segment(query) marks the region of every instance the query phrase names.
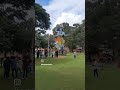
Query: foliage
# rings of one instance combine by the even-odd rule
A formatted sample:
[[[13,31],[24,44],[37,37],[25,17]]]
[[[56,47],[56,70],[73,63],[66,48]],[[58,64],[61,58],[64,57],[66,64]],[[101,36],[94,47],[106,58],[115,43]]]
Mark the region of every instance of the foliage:
[[[41,8],[43,7],[38,4],[35,4],[35,13],[36,23],[36,27],[40,27],[40,29],[42,29],[47,30],[50,26],[50,16],[49,15],[44,8]]]
[[[44,36],[46,32],[47,29],[49,29],[51,23],[50,22],[50,16],[49,15],[43,7],[42,9],[42,6],[36,3],[35,6],[35,14],[36,22],[35,27],[40,28],[36,30],[35,33],[35,47],[41,47],[46,48],[47,46],[48,40],[46,40],[45,36]]]
[[[31,50],[33,43],[33,39],[32,35],[33,37],[34,25],[34,17],[31,18],[33,19],[26,19],[28,14],[27,14],[26,10],[30,11],[33,6],[34,5],[32,1],[34,0],[28,0],[30,1],[26,0],[27,1],[20,0],[22,1],[16,0],[3,0],[5,1],[1,1],[0,12],[0,19],[1,17],[0,22],[0,51],[6,51],[4,52],[14,50],[21,51],[26,50],[24,51],[29,50]]]
[[[115,49],[113,48],[117,48],[117,46],[119,43],[119,36],[120,35],[116,35],[116,33],[120,34],[119,33],[120,24],[119,26],[120,21],[119,16],[120,16],[120,12],[117,12],[120,10],[119,1],[117,0],[103,0],[104,2],[99,1],[99,2],[94,3],[88,2],[86,2],[86,11],[87,9],[86,18],[86,52],[88,53],[92,52],[91,53],[98,51],[99,51],[99,49],[101,45],[105,45],[104,41],[105,42],[107,42],[106,44],[111,48],[108,48],[114,51],[112,52],[118,52],[113,50]],[[116,40],[113,38],[116,37]]]

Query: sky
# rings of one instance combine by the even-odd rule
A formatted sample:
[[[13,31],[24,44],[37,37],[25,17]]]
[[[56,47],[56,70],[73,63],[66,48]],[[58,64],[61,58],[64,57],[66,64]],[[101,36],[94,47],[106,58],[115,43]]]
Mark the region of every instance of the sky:
[[[75,23],[81,23],[84,18],[85,20],[85,0],[36,0],[36,3],[40,4],[45,10],[46,8],[46,12],[49,13],[51,22],[50,30],[47,31],[47,33],[52,34],[52,29],[58,24],[60,24],[64,22],[70,23],[68,24],[71,26]]]

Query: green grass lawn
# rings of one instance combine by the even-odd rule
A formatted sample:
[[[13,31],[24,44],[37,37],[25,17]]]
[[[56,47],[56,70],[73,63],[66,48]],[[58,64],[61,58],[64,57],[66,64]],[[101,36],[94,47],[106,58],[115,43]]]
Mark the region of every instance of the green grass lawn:
[[[103,68],[103,70],[99,70],[99,77],[95,77],[93,76],[93,72],[91,68],[90,67],[86,67],[86,72],[85,70],[86,77],[86,81],[85,82],[86,86],[86,90],[120,90],[120,68],[115,67],[117,66],[111,65],[105,65]]]
[[[36,65],[35,69],[36,67],[35,80],[36,90],[85,90],[85,58],[84,53],[83,55],[82,53],[78,55],[76,59],[74,59],[72,54],[70,54],[66,56],[61,56],[57,59],[56,57],[55,59],[51,58],[46,59],[44,63],[53,64],[52,66],[41,66],[40,64],[40,60],[36,59]]]

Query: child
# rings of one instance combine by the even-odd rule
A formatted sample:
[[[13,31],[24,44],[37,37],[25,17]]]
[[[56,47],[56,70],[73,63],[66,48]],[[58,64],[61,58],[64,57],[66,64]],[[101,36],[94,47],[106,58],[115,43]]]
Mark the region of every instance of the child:
[[[76,58],[76,51],[74,51],[74,58]]]

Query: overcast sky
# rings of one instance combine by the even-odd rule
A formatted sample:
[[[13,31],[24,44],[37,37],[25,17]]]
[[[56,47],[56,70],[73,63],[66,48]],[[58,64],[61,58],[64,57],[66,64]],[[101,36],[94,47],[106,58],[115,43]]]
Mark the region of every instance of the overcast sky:
[[[85,0],[36,0],[36,3],[40,4],[40,6],[41,4],[43,8],[46,9],[47,13],[49,13],[52,25],[51,23],[51,30],[48,30],[47,33],[52,33],[52,29],[58,24],[65,22],[69,23],[71,26],[75,23],[81,23],[82,21],[85,17]]]

